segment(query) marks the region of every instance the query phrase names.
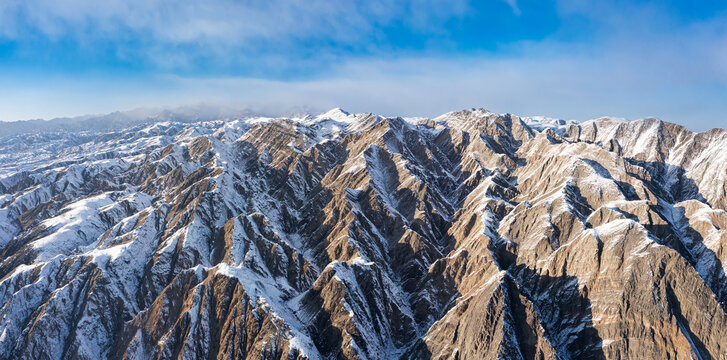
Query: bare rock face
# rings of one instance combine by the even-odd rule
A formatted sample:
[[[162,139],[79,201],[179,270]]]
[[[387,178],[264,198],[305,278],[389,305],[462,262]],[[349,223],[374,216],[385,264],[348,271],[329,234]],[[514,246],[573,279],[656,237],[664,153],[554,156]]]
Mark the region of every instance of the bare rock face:
[[[289,119],[249,118],[238,120],[142,125],[114,132],[57,132],[0,137],[0,358],[87,359],[581,359],[726,359],[727,349],[727,131],[699,133],[651,118],[628,123],[602,119],[582,123],[534,120],[477,109],[449,113],[434,119],[385,118],[371,114],[350,114],[337,108],[319,116]]]

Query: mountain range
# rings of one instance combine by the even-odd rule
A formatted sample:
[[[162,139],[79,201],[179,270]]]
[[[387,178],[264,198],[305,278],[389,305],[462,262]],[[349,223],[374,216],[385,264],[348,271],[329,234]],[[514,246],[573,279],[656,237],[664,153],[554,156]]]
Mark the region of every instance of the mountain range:
[[[521,117],[475,109],[452,112],[433,118],[401,118],[333,109],[323,114],[264,117],[251,113],[207,117],[121,118],[116,122],[74,120],[71,127],[58,122],[38,129],[33,122],[5,127],[0,136],[0,358],[14,359],[727,359],[727,132],[721,128],[701,133],[655,119],[627,121],[605,118],[583,122]]]

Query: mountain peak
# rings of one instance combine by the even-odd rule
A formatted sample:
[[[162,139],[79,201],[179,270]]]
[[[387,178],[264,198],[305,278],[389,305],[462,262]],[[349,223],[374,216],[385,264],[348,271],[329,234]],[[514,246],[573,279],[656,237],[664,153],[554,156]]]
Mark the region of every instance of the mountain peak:
[[[319,121],[326,120],[332,120],[342,122],[350,122],[355,119],[355,116],[348,112],[338,107],[336,107],[324,113],[318,115],[314,118]]]

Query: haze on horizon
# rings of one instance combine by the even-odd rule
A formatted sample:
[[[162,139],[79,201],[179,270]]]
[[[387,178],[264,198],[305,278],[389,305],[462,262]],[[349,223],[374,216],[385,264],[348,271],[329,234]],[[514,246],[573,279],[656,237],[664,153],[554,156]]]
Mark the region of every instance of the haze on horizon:
[[[0,121],[71,116],[139,108],[210,103],[235,108],[267,109],[306,106],[320,110],[339,106],[350,111],[409,116],[434,116],[453,110],[476,107],[525,116],[540,115],[566,119],[586,120],[606,115],[635,119],[652,116],[700,131],[727,125],[727,2],[645,1],[604,0],[597,3],[580,0],[399,1],[389,0],[327,2],[320,0],[304,2],[273,0],[268,2],[219,0],[201,3],[164,0],[110,0],[103,3],[83,0],[62,3],[48,0],[11,0],[0,3]]]

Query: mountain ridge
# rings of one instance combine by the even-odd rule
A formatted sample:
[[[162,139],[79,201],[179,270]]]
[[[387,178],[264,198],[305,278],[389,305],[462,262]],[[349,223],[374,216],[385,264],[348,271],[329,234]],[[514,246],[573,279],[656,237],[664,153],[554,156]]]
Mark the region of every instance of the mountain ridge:
[[[301,119],[308,117],[320,116],[335,110],[350,114],[339,107],[320,113],[309,107],[294,107],[284,111],[261,111],[249,109],[234,109],[212,104],[201,103],[193,106],[189,106],[153,108],[139,108],[127,111],[116,111],[105,114],[91,114],[78,116],[47,119],[33,119],[9,121],[0,121],[0,132],[3,136],[69,130],[73,132],[80,132],[94,129],[98,131],[113,131],[132,126],[147,125],[158,122],[170,121],[183,123],[220,120],[229,121],[240,119],[259,117]],[[532,125],[552,127],[559,123],[563,125],[583,123],[607,119],[614,121],[625,122],[653,119],[663,121],[652,117],[635,120],[627,120],[623,118],[608,116],[582,121],[561,119],[543,116],[527,116],[521,118],[526,122],[530,121]],[[481,110],[490,113],[485,108],[472,108],[467,111]],[[426,119],[426,117],[403,117],[409,119]],[[721,128],[714,128],[703,132],[719,130]],[[455,111],[438,116],[444,117]]]

